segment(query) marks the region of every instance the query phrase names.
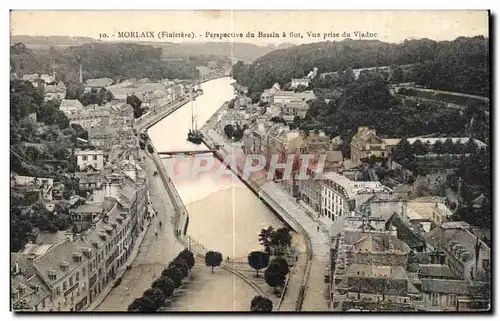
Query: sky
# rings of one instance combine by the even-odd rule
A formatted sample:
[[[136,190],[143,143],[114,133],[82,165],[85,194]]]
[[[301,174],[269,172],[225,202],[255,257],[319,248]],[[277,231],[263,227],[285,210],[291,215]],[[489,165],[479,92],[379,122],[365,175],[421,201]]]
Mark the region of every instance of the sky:
[[[219,41],[233,41],[251,43],[260,45],[284,43],[298,44],[325,41],[341,40],[347,37],[354,39],[374,39],[386,42],[398,43],[408,39],[429,38],[435,40],[452,40],[458,37],[481,35],[488,37],[488,11],[482,11],[303,11],[191,11],[11,11],[11,35],[52,36],[77,36],[90,37],[103,40],[128,40],[175,42],[194,41],[198,42]],[[128,32],[145,33],[143,38],[125,38]],[[259,31],[268,34],[264,37],[259,37]],[[216,34],[234,33],[221,37]],[[251,38],[249,32],[255,36]]]

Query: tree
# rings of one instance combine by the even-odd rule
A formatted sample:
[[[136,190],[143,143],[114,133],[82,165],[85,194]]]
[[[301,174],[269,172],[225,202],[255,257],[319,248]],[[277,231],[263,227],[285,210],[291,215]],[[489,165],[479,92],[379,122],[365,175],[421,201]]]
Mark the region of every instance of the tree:
[[[178,258],[178,257],[172,261],[168,266],[169,268],[174,267],[178,268],[183,274],[184,278],[185,277],[189,275],[189,266],[187,262],[182,258]]]
[[[282,272],[281,267],[276,263],[271,263],[269,265],[265,271],[264,275],[266,282],[269,286],[273,287],[275,292],[276,292],[276,287],[284,285],[286,277]]]
[[[438,140],[438,141],[435,142],[432,148],[432,151],[437,154],[442,154],[443,152],[443,146],[442,142]]]
[[[256,270],[256,275],[258,278],[259,274],[259,270],[263,269],[267,267],[269,263],[269,257],[270,257],[269,253],[264,252],[260,251],[252,251],[248,256],[248,263],[252,268]]]
[[[285,275],[287,275],[289,272],[289,268],[287,260],[281,257],[279,257],[272,260],[274,261],[270,262],[275,264],[278,266],[279,266],[281,272]]]
[[[154,311],[155,311],[164,304],[165,298],[165,296],[161,290],[157,288],[151,288],[147,290],[146,290],[143,295],[144,298],[148,298],[153,302],[153,306],[155,307]]]
[[[129,96],[128,95],[126,102],[133,107],[134,117],[135,118],[140,118],[142,115],[142,110],[141,108],[142,102],[137,96],[133,95]]]
[[[355,77],[353,69],[350,67],[349,67],[345,70],[344,75],[344,83],[347,85],[355,81],[356,78]]]
[[[288,228],[285,227],[277,229],[275,232],[274,231],[271,235],[270,241],[272,246],[278,248],[285,248],[290,246],[291,245],[292,237]]]
[[[443,144],[442,149],[443,147],[443,153],[448,154],[452,154],[454,151],[454,144],[452,139],[448,137]]]
[[[212,270],[212,274],[214,271],[214,267],[220,266],[223,260],[222,254],[220,252],[214,251],[208,251],[205,256],[205,262],[206,266],[210,266]]]
[[[255,296],[252,300],[250,310],[253,312],[272,312],[273,306],[273,304],[271,300],[265,297],[261,296]]]
[[[425,146],[422,142],[421,140],[417,139],[412,145],[413,153],[417,155],[424,155],[428,153]]]
[[[186,249],[181,252],[180,252],[178,256],[179,258],[183,258],[187,263],[190,269],[195,265],[195,263],[194,254],[190,251]]]
[[[474,139],[470,138],[467,143],[465,149],[467,153],[471,153],[472,154],[476,152],[477,150],[477,145]]]
[[[163,293],[165,297],[170,297],[173,293],[176,287],[175,282],[169,277],[161,276],[153,282],[152,287],[152,288],[156,288],[160,289]]]
[[[404,83],[404,74],[403,69],[399,66],[394,66],[390,69],[392,69],[391,81],[398,84],[400,83]]]
[[[271,236],[274,232],[274,228],[271,226],[270,226],[266,229],[262,229],[260,234],[259,235],[259,243],[263,246],[264,246],[266,252],[270,253],[271,245]]]
[[[227,124],[224,128],[224,133],[225,133],[227,138],[232,139],[234,134],[234,132],[233,125],[231,124]]]
[[[130,305],[129,304],[128,311],[152,312],[156,312],[158,308],[155,303],[154,298],[150,297],[146,297],[144,296],[140,298],[136,298]]]
[[[252,104],[255,104],[259,102],[261,94],[263,93],[259,92],[253,92],[250,96]]]
[[[130,304],[129,305],[127,311],[133,312],[136,311],[141,311],[142,299],[143,298],[137,298]]]
[[[169,267],[162,272],[162,276],[164,277],[168,277],[174,282],[176,287],[179,287],[181,284],[182,280],[184,277],[184,275],[182,271],[177,267]]]

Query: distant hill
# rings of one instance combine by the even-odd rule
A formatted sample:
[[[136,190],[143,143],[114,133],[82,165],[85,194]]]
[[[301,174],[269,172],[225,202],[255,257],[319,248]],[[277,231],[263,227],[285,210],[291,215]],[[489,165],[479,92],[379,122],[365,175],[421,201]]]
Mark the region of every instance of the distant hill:
[[[114,41],[109,43],[132,43],[148,45],[163,49],[162,58],[175,58],[202,55],[224,57],[232,57],[235,62],[239,60],[250,63],[256,59],[269,53],[274,50],[290,48],[295,45],[288,43],[276,45],[259,46],[254,44],[242,43],[220,42],[196,43],[175,43],[153,42],[121,41]],[[47,49],[52,45],[56,47],[76,46],[96,42],[102,43],[102,41],[89,37],[50,36],[38,36],[16,35],[10,37],[10,44],[22,43],[28,48],[35,50],[40,50]]]
[[[217,42],[199,43],[163,43],[149,42],[146,44],[161,48],[164,51],[162,57],[167,58],[171,58],[193,56],[202,54],[211,55],[222,57],[232,57],[235,62],[239,60],[249,63],[277,49],[283,49],[291,47],[295,45],[285,43],[277,46],[273,45],[263,46],[259,46],[254,44],[244,43]]]
[[[83,79],[107,77],[113,79],[140,78],[161,79],[165,78],[174,79],[193,79],[197,77],[196,62],[188,60],[166,62],[161,59],[162,49],[136,43],[113,43],[95,42],[66,48],[55,47],[45,51],[39,50],[32,50],[20,42],[10,47],[10,68],[20,76],[24,74],[43,73],[50,73],[54,70],[60,80],[67,82],[78,82],[78,66],[80,62],[83,66]]]
[[[58,36],[37,36],[19,35],[15,35],[10,37],[10,44],[13,45],[16,43],[22,43],[29,48],[31,47],[48,46],[52,45],[57,46],[68,46],[81,45],[87,43],[95,42],[98,40],[88,37],[80,37]]]
[[[349,67],[354,69],[370,67],[383,66],[415,64],[415,82],[429,88],[466,93],[484,96],[489,96],[489,46],[488,39],[481,36],[474,37],[460,37],[452,41],[442,41],[438,42],[430,39],[406,40],[401,44],[387,43],[376,40],[354,40],[348,39],[338,42],[321,42],[296,46],[290,48],[275,50],[255,60],[251,65],[247,65],[242,68],[241,63],[233,73],[236,80],[243,85],[249,87],[250,91],[259,92],[277,82],[284,85],[292,78],[305,77],[314,67],[318,68],[320,73],[345,70]]]

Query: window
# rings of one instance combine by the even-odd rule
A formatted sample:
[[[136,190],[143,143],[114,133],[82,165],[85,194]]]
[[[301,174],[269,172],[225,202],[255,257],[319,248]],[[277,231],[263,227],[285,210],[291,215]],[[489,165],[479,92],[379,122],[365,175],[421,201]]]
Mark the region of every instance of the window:
[[[76,282],[78,282],[80,278],[79,275],[80,277],[79,271],[78,273],[77,271],[76,275],[75,279],[76,277]]]
[[[63,286],[63,291],[67,290],[67,283],[68,282],[64,281]]]
[[[82,160],[85,161],[87,161],[88,157],[86,156],[82,156]]]
[[[483,259],[482,262],[482,268],[485,270],[489,270],[490,268],[490,260],[488,259]]]
[[[86,275],[86,269],[87,268],[83,267],[82,272],[82,277],[85,277]]]
[[[447,306],[456,306],[457,300],[457,295],[455,294],[449,294],[447,297]]]
[[[70,287],[73,286],[73,277],[70,277],[69,280],[69,285]]]
[[[439,304],[439,293],[431,293],[431,302],[432,306],[438,306]]]
[[[93,155],[93,160],[97,160],[97,155]]]

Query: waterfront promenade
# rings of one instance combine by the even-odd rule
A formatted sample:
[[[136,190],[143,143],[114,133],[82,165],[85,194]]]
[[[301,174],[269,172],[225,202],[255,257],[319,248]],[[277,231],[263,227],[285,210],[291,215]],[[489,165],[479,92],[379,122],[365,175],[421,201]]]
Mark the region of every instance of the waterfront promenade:
[[[324,281],[325,271],[328,267],[330,244],[328,231],[306,211],[304,207],[297,203],[295,199],[285,191],[281,189],[272,181],[257,184],[249,179],[246,183],[264,200],[294,229],[298,232],[303,232],[310,245],[311,252],[306,259],[301,258],[297,264],[297,268],[294,272],[292,283],[283,302],[281,311],[292,310],[294,300],[298,300],[297,304],[301,311],[328,311],[327,300],[327,285]],[[218,152],[222,158],[242,152],[239,146],[233,147],[230,142],[214,129],[214,123],[223,107],[204,125],[203,130],[206,142],[212,149],[217,143],[220,147]],[[304,285],[297,288],[297,283]],[[301,297],[303,291],[303,302]]]

